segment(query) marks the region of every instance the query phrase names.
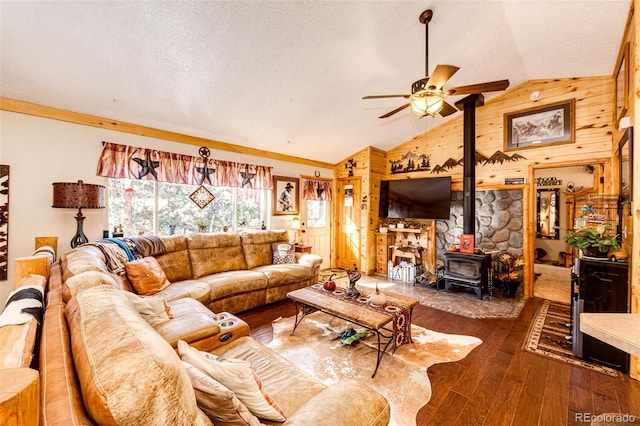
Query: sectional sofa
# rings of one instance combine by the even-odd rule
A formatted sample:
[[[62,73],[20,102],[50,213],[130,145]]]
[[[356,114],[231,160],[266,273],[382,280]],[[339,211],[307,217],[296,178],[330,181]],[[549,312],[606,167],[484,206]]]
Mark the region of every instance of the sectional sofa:
[[[157,237],[143,242],[135,260],[128,258],[136,248],[135,238],[128,241],[129,247],[115,248],[106,242],[83,245],[63,255],[53,264],[48,282],[39,356],[40,382],[40,425],[116,424],[149,424],[194,425],[227,424],[214,416],[222,414],[203,403],[203,392],[194,381],[193,370],[184,364],[185,351],[220,360],[230,359],[249,365],[268,403],[272,401],[283,417],[252,417],[245,424],[326,425],[387,425],[391,416],[386,398],[364,384],[346,380],[327,387],[250,337],[248,326],[232,314],[284,299],[288,291],[316,283],[322,258],[310,254],[280,255],[278,250],[288,242],[286,231],[257,231],[240,234],[196,234],[188,238],[183,236]]]

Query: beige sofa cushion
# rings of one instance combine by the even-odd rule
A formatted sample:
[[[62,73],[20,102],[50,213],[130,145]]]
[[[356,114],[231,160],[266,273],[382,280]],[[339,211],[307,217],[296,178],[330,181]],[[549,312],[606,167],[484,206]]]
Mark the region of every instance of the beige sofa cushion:
[[[240,236],[236,234],[220,233],[212,233],[210,234],[195,234],[188,240],[189,254],[194,278],[199,278],[208,275],[220,272],[247,269],[240,240]]]
[[[255,268],[254,271],[262,273],[267,277],[268,287],[271,288],[289,284],[302,282],[311,279],[313,275],[313,271],[312,268],[306,265],[296,264],[280,264],[276,265],[266,265]]]
[[[197,407],[195,396],[188,375],[171,346],[139,315],[134,306],[123,292],[108,286],[98,286],[79,293],[65,306],[70,332],[74,362],[82,391],[84,403],[91,417],[99,424],[142,425],[158,424],[167,425],[193,425],[211,424],[208,418]]]
[[[200,341],[214,336],[220,332],[220,328],[215,318],[216,314],[207,309],[202,303],[190,298],[184,298],[170,301],[169,304],[173,318],[171,321],[166,321],[153,325],[154,329],[173,347],[177,347],[178,340],[183,340],[189,343]]]
[[[221,299],[227,297],[260,291],[264,291],[267,287],[267,277],[262,273],[250,270],[240,270],[236,271],[222,272],[200,278],[202,281],[207,283],[210,289],[209,298],[213,300]]]
[[[66,280],[62,287],[63,301],[67,302],[75,295],[84,290],[100,285],[109,285],[115,288],[121,288],[117,281],[112,275],[102,271],[85,271],[73,276]]]
[[[187,238],[181,235],[174,235],[176,236],[161,237],[166,249],[166,253],[154,256],[164,271],[169,281],[173,283],[179,281],[189,280],[193,278],[188,249]]]
[[[244,255],[248,269],[252,269],[258,266],[273,264],[273,259],[272,244],[280,242],[289,242],[289,237],[286,230],[280,231],[244,231],[241,236]]]
[[[98,248],[93,247],[94,250],[84,247],[81,249],[75,249],[63,254],[61,257],[61,261],[63,270],[63,280],[65,281],[74,275],[89,271],[108,272],[108,269],[104,261],[104,257]]]

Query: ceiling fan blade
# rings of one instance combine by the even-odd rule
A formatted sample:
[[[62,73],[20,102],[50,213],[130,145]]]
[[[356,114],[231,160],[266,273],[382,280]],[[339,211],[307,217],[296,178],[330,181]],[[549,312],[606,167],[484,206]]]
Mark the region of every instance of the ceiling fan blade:
[[[412,103],[408,103],[406,104],[401,106],[379,117],[380,119],[389,117],[406,108],[410,106],[411,104]]]
[[[407,94],[394,94],[392,95],[371,95],[362,97],[362,99],[371,99],[388,98],[392,98],[399,97],[408,98],[411,96]]]
[[[437,65],[435,69],[431,75],[425,89],[435,88],[436,89],[441,89],[444,84],[459,70],[459,67],[454,66],[450,65]]]
[[[466,94],[478,94],[483,92],[498,91],[505,90],[509,85],[509,80],[499,80],[490,82],[474,84],[465,86],[461,86],[452,88],[449,88],[444,91],[447,96],[452,96]]]
[[[445,101],[443,101],[443,107],[439,113],[440,116],[445,117],[454,113],[458,112],[458,109],[454,107]]]

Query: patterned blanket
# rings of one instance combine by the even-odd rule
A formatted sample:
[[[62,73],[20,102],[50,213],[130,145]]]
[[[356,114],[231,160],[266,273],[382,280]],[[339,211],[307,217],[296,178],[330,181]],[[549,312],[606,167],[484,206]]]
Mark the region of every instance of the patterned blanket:
[[[17,325],[26,323],[33,318],[41,325],[44,308],[44,299],[43,290],[37,286],[24,286],[11,292],[0,317],[0,327],[7,325]]]

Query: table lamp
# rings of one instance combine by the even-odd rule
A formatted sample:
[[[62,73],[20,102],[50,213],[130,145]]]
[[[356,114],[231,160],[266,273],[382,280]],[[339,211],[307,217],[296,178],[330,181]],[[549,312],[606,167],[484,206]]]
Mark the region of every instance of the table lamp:
[[[81,208],[92,209],[99,209],[104,208],[104,197],[105,189],[104,185],[86,184],[80,179],[77,183],[53,182],[53,208],[78,208],[78,212],[75,217],[77,222],[77,231],[71,241],[71,247],[74,248],[79,245],[87,243],[88,239],[83,232],[83,222],[85,218],[82,214]]]
[[[294,244],[298,244],[300,242],[299,239],[299,231],[301,228],[301,223],[299,217],[294,217],[292,220],[291,225],[291,229],[293,229],[295,233],[294,236],[295,234]]]

